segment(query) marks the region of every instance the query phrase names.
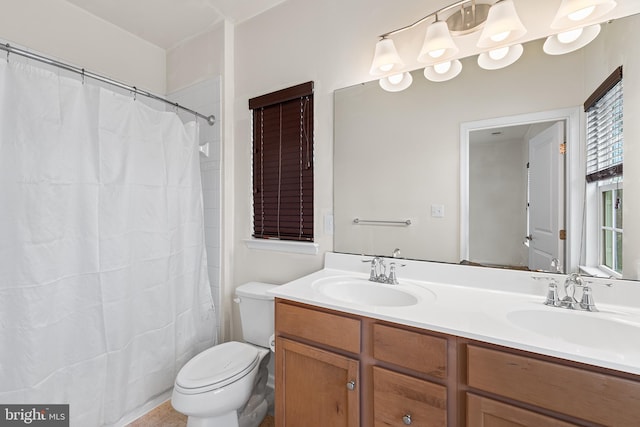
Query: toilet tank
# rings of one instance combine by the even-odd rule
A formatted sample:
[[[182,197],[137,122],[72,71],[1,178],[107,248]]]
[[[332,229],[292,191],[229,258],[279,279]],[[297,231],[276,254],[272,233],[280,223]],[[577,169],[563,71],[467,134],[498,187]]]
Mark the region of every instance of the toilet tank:
[[[256,282],[250,282],[236,288],[236,297],[235,301],[239,304],[241,321],[244,341],[262,347],[269,348],[270,342],[270,338],[274,333],[274,297],[266,292],[278,285]]]

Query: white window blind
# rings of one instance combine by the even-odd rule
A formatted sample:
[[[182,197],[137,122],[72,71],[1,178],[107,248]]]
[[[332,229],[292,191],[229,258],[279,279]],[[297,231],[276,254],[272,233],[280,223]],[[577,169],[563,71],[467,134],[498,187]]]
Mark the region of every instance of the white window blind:
[[[623,155],[623,92],[622,71],[620,67],[614,74],[615,79],[608,79],[608,88],[600,94],[597,100],[593,100],[589,106],[585,105],[587,120],[587,130],[586,143],[587,153],[586,178],[588,183],[622,175]]]

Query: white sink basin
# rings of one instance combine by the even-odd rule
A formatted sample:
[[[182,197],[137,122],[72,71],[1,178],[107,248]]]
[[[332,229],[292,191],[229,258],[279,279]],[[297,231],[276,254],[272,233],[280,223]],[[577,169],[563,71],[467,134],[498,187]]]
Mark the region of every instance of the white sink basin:
[[[398,307],[414,305],[421,301],[428,300],[435,300],[435,294],[427,289],[421,289],[416,285],[412,285],[402,284],[394,285],[372,282],[366,279],[349,277],[336,277],[316,280],[312,285],[318,292],[331,299],[352,304],[372,306],[377,306]]]
[[[635,354],[639,352],[637,340],[630,338],[640,336],[640,325],[602,313],[579,312],[557,308],[550,308],[541,310],[530,309],[511,312],[507,314],[507,320],[519,327],[545,336],[549,338],[561,340],[570,343],[597,349],[614,349],[620,352],[629,352]]]

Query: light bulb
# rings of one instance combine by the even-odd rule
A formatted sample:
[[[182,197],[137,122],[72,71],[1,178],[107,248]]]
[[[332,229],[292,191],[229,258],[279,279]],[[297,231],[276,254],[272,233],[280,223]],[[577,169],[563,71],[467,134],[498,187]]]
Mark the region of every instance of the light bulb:
[[[398,73],[396,74],[395,74],[388,76],[388,80],[391,84],[396,85],[402,81],[403,77],[403,73]]]
[[[569,14],[567,16],[570,20],[575,21],[580,21],[585,19],[592,14],[595,9],[595,5],[592,5],[576,11]]]
[[[445,53],[446,49],[435,49],[437,50],[429,51],[428,54],[433,58],[438,58],[442,56]]]
[[[384,64],[379,66],[379,69],[384,72],[388,72],[389,71],[393,68],[394,64],[390,63],[388,64]]]
[[[505,31],[490,36],[490,39],[495,42],[500,42],[504,40],[510,35],[511,31]]]
[[[566,44],[571,43],[575,41],[581,36],[583,32],[583,28],[580,28],[576,29],[567,31],[557,34],[557,38],[560,43]]]
[[[446,62],[440,63],[434,65],[433,68],[435,72],[439,74],[443,74],[447,73],[450,69],[452,64],[450,60]]]
[[[508,47],[497,48],[499,49],[494,49],[488,52],[489,57],[493,60],[500,60],[504,58],[505,58],[509,51],[509,47],[507,46]]]

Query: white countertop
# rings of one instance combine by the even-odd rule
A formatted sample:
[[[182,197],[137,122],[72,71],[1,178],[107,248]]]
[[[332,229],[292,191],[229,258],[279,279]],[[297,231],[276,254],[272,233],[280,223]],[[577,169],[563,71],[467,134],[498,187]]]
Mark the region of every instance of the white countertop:
[[[416,304],[404,306],[375,306],[343,301],[329,297],[320,290],[319,283],[344,279],[369,279],[369,264],[362,261],[371,258],[352,255],[328,253],[325,260],[325,268],[276,288],[269,293],[280,298],[472,339],[640,375],[640,282],[614,281],[612,287],[601,286],[605,281],[593,279],[593,293],[599,312],[585,312],[544,306],[547,284],[531,276],[557,277],[562,284],[564,276],[416,261],[386,259],[404,265],[398,268],[399,285],[374,284],[378,286],[395,286],[415,296],[419,300]],[[542,320],[521,326],[510,319],[523,312]]]

